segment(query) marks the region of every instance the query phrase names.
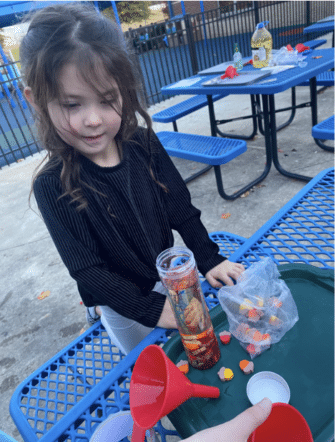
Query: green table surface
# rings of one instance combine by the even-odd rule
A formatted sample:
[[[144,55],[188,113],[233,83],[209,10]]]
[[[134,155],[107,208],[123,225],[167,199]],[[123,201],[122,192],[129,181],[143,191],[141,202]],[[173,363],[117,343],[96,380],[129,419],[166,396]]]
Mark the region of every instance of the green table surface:
[[[291,394],[289,403],[302,413],[311,429],[315,442],[326,442],[332,437],[334,428],[334,271],[318,268],[303,264],[286,264],[278,267],[282,278],[290,289],[298,309],[299,319],[292,329],[287,332],[279,343],[272,345],[270,349],[253,359],[255,368],[254,373],[262,371],[272,371],[283,377],[289,385]],[[221,357],[215,366],[210,369],[202,371],[190,367],[187,377],[194,383],[217,386],[220,390],[220,397],[216,399],[191,398],[167,416],[184,439],[201,430],[227,421],[233,418],[251,405],[246,393],[246,385],[252,375],[244,375],[239,367],[239,361],[250,357],[233,336],[231,342],[227,345],[220,344]],[[187,357],[178,334],[165,344],[163,348],[169,358],[175,363]],[[225,313],[219,304],[210,313],[216,334],[223,330],[229,330],[229,324]],[[224,383],[220,381],[217,372],[223,366],[233,369],[234,379]]]

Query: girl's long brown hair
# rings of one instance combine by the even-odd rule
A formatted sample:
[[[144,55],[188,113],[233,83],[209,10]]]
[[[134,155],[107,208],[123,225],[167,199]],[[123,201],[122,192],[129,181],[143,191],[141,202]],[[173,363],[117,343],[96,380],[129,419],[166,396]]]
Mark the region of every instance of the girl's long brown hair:
[[[138,80],[139,76],[128,51],[119,26],[96,11],[92,5],[77,3],[50,6],[40,10],[32,16],[28,31],[20,44],[20,58],[25,84],[31,88],[38,111],[35,116],[39,140],[48,153],[38,167],[34,175],[29,200],[33,191],[34,182],[39,175],[50,167],[50,162],[40,168],[44,161],[53,159],[52,163],[62,164],[61,179],[63,191],[62,196],[70,195],[72,202],[77,202],[77,211],[88,206],[81,189],[85,185],[80,179],[80,163],[77,159],[78,153],[61,139],[51,121],[47,106],[50,101],[61,97],[60,72],[67,63],[73,62],[86,82],[94,89],[94,80],[99,65],[117,83],[123,102],[121,112],[122,123],[116,139],[118,145],[130,138],[138,126],[138,116],[142,117],[147,127],[147,149],[150,157],[151,152],[150,143],[151,120],[145,109],[141,84]],[[154,180],[155,178],[149,163],[149,169]]]

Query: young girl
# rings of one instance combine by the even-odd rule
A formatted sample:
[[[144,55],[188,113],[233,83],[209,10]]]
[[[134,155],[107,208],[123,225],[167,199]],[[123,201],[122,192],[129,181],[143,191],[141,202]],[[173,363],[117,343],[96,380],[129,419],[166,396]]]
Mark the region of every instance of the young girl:
[[[232,263],[220,255],[217,245],[211,241],[200,219],[200,211],[192,205],[190,195],[181,177],[151,128],[151,122],[138,97],[139,85],[119,27],[101,15],[89,4],[65,4],[45,7],[34,15],[20,47],[20,59],[25,79],[25,95],[36,111],[36,121],[41,142],[47,152],[48,161],[34,177],[32,190],[47,227],[61,257],[71,276],[77,283],[80,295],[86,307],[100,306],[102,321],[112,341],[126,354],[155,327],[176,328],[174,316],[155,266],[157,256],[164,250],[173,246],[172,228],[179,232],[187,247],[193,251],[199,269],[213,287],[220,287],[222,282],[232,285],[244,268],[241,264]],[[139,126],[139,119],[143,120],[147,127]]]

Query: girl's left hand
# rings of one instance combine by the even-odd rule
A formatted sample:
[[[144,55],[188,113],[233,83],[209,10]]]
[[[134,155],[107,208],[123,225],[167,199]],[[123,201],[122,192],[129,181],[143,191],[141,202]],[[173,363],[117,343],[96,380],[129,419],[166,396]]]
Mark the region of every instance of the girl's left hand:
[[[234,284],[231,278],[237,280],[240,275],[246,268],[241,264],[232,262],[228,260],[224,261],[207,272],[205,276],[210,285],[215,288],[219,288],[223,286],[222,282],[229,286],[235,285]]]

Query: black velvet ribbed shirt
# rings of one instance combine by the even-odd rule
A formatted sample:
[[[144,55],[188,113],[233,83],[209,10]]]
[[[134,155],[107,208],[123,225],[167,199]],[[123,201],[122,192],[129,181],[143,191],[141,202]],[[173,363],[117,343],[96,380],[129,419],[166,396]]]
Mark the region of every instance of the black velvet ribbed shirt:
[[[86,306],[107,305],[120,314],[149,327],[155,327],[160,317],[166,297],[152,290],[159,277],[155,266],[156,258],[162,251],[173,246],[172,228],[179,232],[187,247],[193,251],[199,270],[204,274],[224,260],[219,254],[218,246],[210,240],[207,232],[200,219],[201,212],[192,205],[189,191],[170,158],[154,133],[152,133],[152,146],[151,165],[156,179],[167,187],[167,192],[155,182],[149,172],[148,163],[150,156],[143,146],[145,141],[145,131],[140,127],[130,140],[122,144],[123,151],[121,163],[113,167],[101,167],[80,154],[81,170],[80,176],[82,181],[106,196],[103,196],[85,186],[83,193],[88,202],[88,207],[80,212],[76,211],[76,203],[70,204],[71,200],[69,196],[58,199],[63,192],[60,179],[62,165],[55,165],[37,177],[34,184],[34,193],[38,206],[51,236],[61,257],[71,276],[77,283],[80,295]]]

